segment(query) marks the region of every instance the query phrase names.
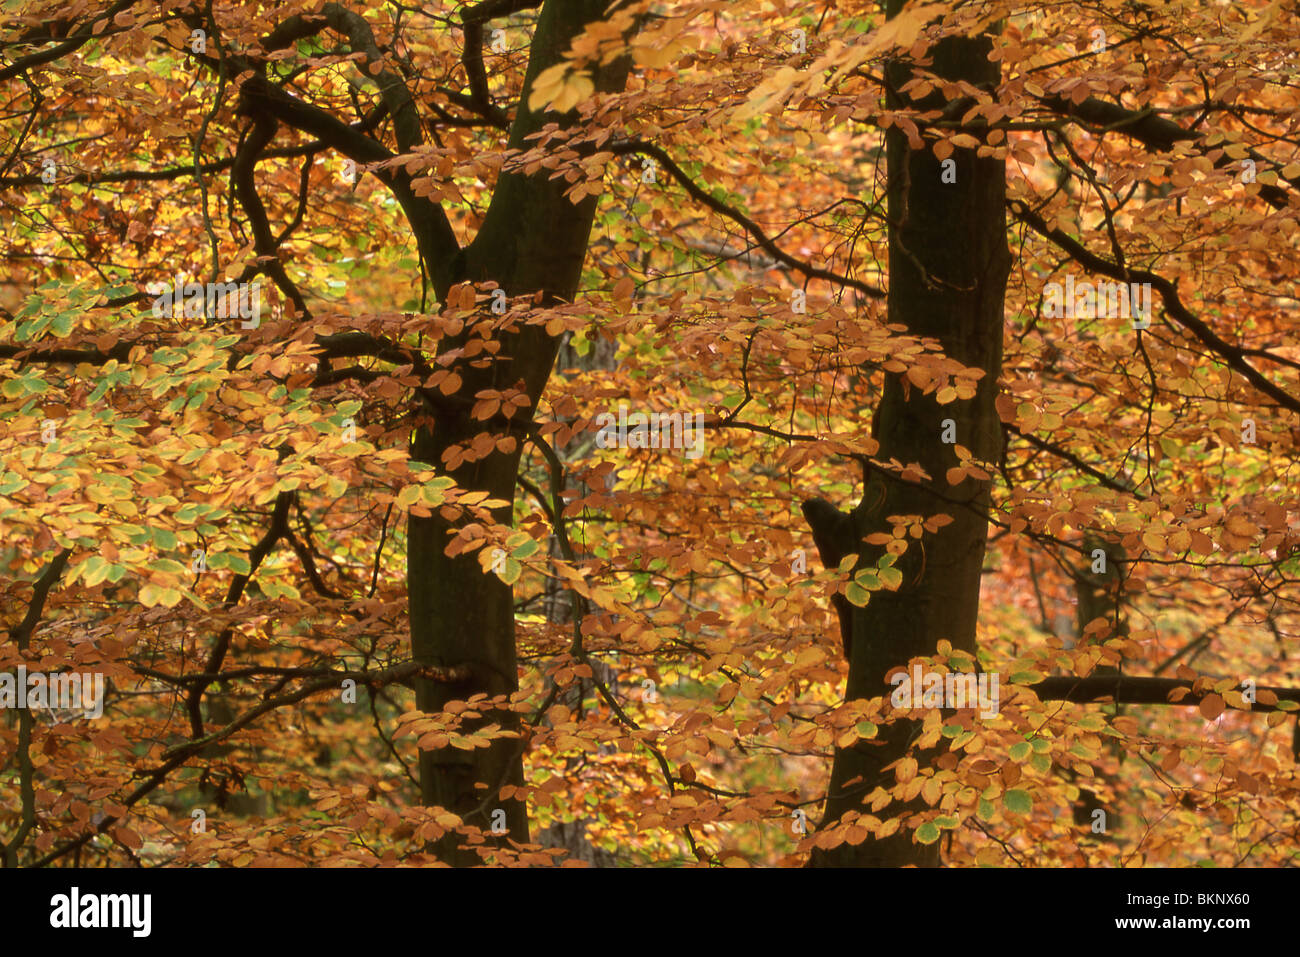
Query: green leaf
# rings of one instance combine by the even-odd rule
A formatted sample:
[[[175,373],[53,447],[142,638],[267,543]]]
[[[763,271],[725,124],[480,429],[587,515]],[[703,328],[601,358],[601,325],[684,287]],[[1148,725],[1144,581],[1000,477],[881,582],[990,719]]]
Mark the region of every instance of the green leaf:
[[[874,571],[865,569],[856,573],[853,579],[855,583],[868,590],[875,590],[880,588],[880,579]]]
[[[51,327],[57,336],[62,337],[66,337],[72,330],[75,320],[75,314],[70,312],[68,313],[62,313],[54,317],[51,323]]]
[[[915,830],[915,835],[916,841],[922,844],[931,844],[938,840],[940,836],[940,830],[933,821],[927,821]]]
[[[110,565],[99,555],[92,555],[82,565],[82,579],[88,587],[93,587],[107,578]]]
[[[0,484],[0,495],[9,495],[26,487],[28,484],[27,480],[15,473],[5,473],[5,478]]]
[[[162,558],[148,562],[146,566],[149,570],[156,571],[171,575],[184,576],[188,572],[187,567],[172,559]]]
[[[855,606],[860,607],[865,607],[870,599],[870,592],[861,586],[856,582],[850,582],[846,588],[845,595],[848,601]]]
[[[132,523],[123,523],[118,526],[119,532],[125,534],[126,541],[133,545],[143,545],[151,539],[150,531]]]
[[[1009,754],[1012,760],[1018,763],[1023,763],[1029,756],[1031,752],[1031,745],[1027,742],[1020,742],[1009,748]]]
[[[21,377],[6,379],[0,386],[0,393],[7,398],[16,398],[43,394],[48,388],[48,384],[32,369]]]
[[[1020,815],[1028,815],[1032,808],[1032,800],[1030,794],[1022,789],[1013,789],[1003,794],[1003,804],[1008,810]]]
[[[145,585],[140,589],[139,596],[140,603],[146,607],[153,607],[160,604],[166,607],[173,607],[183,598],[183,594],[179,590],[162,587],[151,583]]]
[[[272,581],[267,580],[258,582],[262,591],[268,598],[287,597],[300,600],[301,596],[299,592],[293,585],[285,583],[279,583]]]
[[[522,565],[512,558],[507,558],[504,563],[504,567],[503,571],[499,573],[499,577],[508,584],[513,585],[519,578],[522,572]]]

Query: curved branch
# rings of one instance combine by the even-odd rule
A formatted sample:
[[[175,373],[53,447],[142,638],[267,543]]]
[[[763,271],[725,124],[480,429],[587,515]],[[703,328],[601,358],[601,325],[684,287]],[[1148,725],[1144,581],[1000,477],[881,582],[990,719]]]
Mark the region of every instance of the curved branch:
[[[360,163],[376,163],[396,158],[384,145],[344,123],[327,111],[289,95],[260,76],[254,76],[243,83],[241,109],[252,115],[261,112],[299,130],[312,134],[331,147]],[[435,279],[435,288],[440,288],[438,278],[450,276],[453,262],[460,251],[460,244],[442,206],[426,198],[417,196],[411,185],[411,176],[398,167],[375,171],[375,175],[392,190],[412,226],[420,251],[430,275]]]
[[[96,34],[94,28],[101,21],[111,22],[116,14],[134,5],[135,0],[121,0],[109,7],[99,16],[87,22],[75,31],[62,43],[47,50],[32,54],[0,69],[0,81],[7,80],[37,66],[54,61],[75,50],[97,36],[106,36],[123,32],[129,28],[107,29]]]
[[[778,262],[810,279],[820,279],[842,286],[855,289],[873,298],[885,298],[885,291],[862,281],[813,266],[795,258],[780,248],[758,224],[731,206],[718,200],[695,183],[660,146],[643,141],[624,141],[605,145],[604,150],[619,156],[642,154],[655,158],[673,177],[694,200],[737,223],[755,240],[756,244]]]
[[[337,691],[342,680],[349,678],[373,688],[395,683],[409,684],[416,677],[455,684],[465,680],[469,670],[462,666],[438,668],[414,662],[406,662],[377,672],[337,672],[309,683],[293,692],[268,699],[240,715],[223,728],[206,736],[191,740],[164,753],[165,761],[151,771],[143,773],[145,781],[121,801],[121,805],[128,809],[163,783],[169,774],[210,745],[225,739],[266,713],[303,700],[314,694]],[[33,867],[43,867],[87,843],[94,837],[108,830],[125,816],[107,815],[94,827],[76,838],[64,843],[33,863]]]
[[[471,93],[464,105],[500,127],[508,127],[509,115],[490,100],[482,52],[484,24],[493,19],[540,5],[540,0],[488,0],[462,11],[464,42],[462,61],[465,68]]]
[[[1260,390],[1285,408],[1300,412],[1300,399],[1275,384],[1244,359],[1245,350],[1223,340],[1210,327],[1183,304],[1173,283],[1150,271],[1121,266],[1096,255],[1061,230],[1049,226],[1043,218],[1019,201],[1011,200],[1007,205],[1014,216],[1070,255],[1072,259],[1086,269],[1120,281],[1148,283],[1161,294],[1167,314],[1191,333]]]
[[[1149,108],[1135,112],[1117,104],[1090,97],[1077,104],[1062,95],[1049,95],[1036,98],[1044,107],[1061,116],[1078,120],[1091,126],[1113,130],[1136,140],[1151,150],[1162,152],[1172,150],[1177,143],[1197,141],[1201,137]],[[1261,197],[1275,209],[1288,209],[1289,201],[1287,191],[1275,185],[1259,183]],[[1275,166],[1273,162],[1252,149],[1248,149],[1246,156],[1261,166]],[[1216,168],[1222,168],[1235,161],[1225,153],[1214,164]],[[1279,177],[1293,186],[1300,186],[1300,178],[1284,178],[1279,171]]]
[[[292,492],[280,492],[277,497],[270,524],[265,533],[249,554],[250,569],[247,575],[237,575],[231,583],[224,603],[227,608],[238,602],[252,576],[277,542],[288,530],[288,513],[292,498]],[[187,708],[190,718],[192,737],[197,740],[203,737],[203,724],[201,708],[202,697],[210,681],[202,681],[194,685],[187,697]],[[210,674],[218,671],[226,655],[233,633],[233,627],[227,627],[218,637],[205,665],[205,672]]]

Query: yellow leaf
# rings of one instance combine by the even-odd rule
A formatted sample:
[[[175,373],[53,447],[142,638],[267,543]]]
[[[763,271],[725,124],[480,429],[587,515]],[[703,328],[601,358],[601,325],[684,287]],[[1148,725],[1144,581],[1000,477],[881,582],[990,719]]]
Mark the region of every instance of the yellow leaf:
[[[795,668],[807,667],[819,663],[824,657],[823,653],[819,648],[813,647],[807,648],[798,655],[795,662]]]
[[[573,74],[568,78],[559,94],[550,104],[549,108],[558,112],[566,112],[587,99],[594,93],[594,84],[588,73],[583,72]]]
[[[633,48],[633,58],[638,65],[653,68],[657,68],[666,66],[677,58],[682,49],[681,41],[676,41],[656,46],[643,45]]]
[[[566,74],[572,65],[566,61],[552,66],[542,71],[534,80],[530,94],[528,105],[530,111],[537,111],[548,105],[559,95],[565,84]]]

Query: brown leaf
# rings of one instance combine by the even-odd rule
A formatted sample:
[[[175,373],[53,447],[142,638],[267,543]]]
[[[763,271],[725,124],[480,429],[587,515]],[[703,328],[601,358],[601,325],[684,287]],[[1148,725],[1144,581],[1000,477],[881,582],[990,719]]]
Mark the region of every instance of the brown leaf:
[[[1207,720],[1213,720],[1219,717],[1225,711],[1225,703],[1223,697],[1216,693],[1212,693],[1205,696],[1198,705],[1201,714]]]

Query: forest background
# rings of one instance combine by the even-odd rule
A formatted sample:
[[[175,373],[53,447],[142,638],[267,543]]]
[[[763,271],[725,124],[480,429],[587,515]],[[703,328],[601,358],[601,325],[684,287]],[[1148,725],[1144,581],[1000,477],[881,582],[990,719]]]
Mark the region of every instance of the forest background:
[[[744,864],[1017,866],[1292,865],[1300,852],[1297,778],[1300,353],[1295,337],[1300,199],[1296,15],[1282,1],[1050,3],[527,2],[6,2],[0,4],[0,201],[5,269],[0,298],[0,672],[104,676],[103,715],[9,703],[0,715],[0,847],[6,865]],[[894,701],[892,675],[996,674],[996,709]],[[597,432],[622,410],[703,426],[674,449]]]

